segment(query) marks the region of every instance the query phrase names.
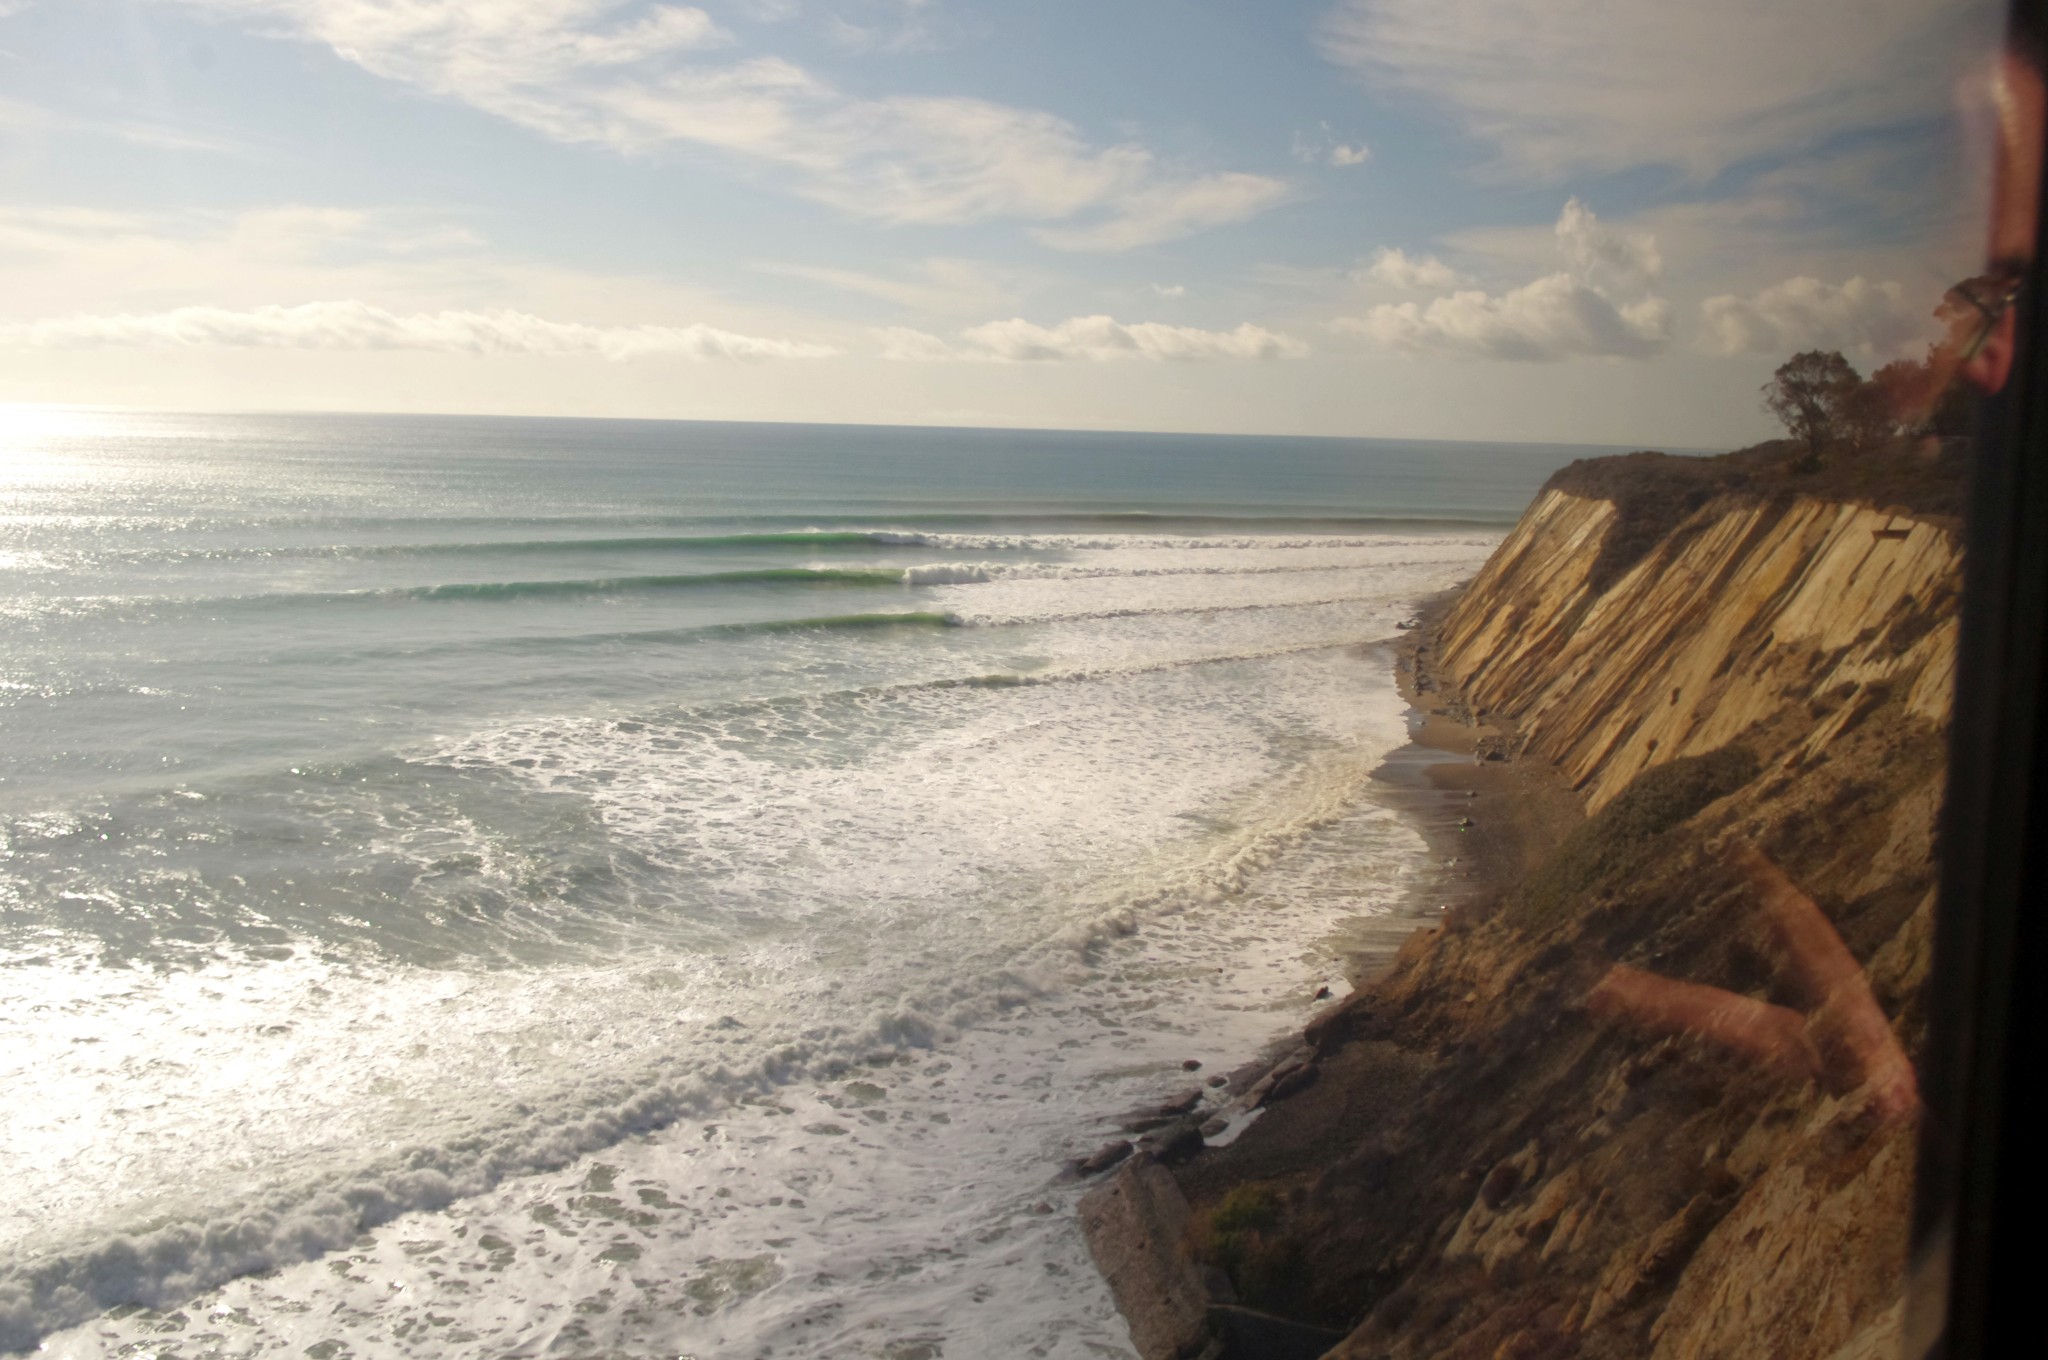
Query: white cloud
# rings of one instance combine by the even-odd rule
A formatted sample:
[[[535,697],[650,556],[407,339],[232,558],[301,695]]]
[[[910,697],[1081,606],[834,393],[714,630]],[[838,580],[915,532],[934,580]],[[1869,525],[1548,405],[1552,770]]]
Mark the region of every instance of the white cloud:
[[[1320,46],[1329,59],[1358,70],[1380,87],[1414,91],[1455,111],[1472,135],[1497,147],[1508,170],[1540,176],[1668,163],[1703,177],[1752,155],[1808,147],[1833,134],[1944,112],[1959,64],[1990,47],[1995,6],[1958,7],[1943,0],[1865,0],[1847,9],[1836,0],[1740,0],[1674,5],[1665,0],[1340,0],[1321,27]]]
[[[1186,296],[1188,290],[1184,284],[1165,285],[1154,283],[1149,286],[1157,296],[1169,299],[1178,299]]]
[[[1831,348],[1868,358],[1891,358],[1913,351],[1931,339],[1933,328],[1923,312],[1907,303],[1903,288],[1896,282],[1871,282],[1857,275],[1839,286],[1801,275],[1763,289],[1747,299],[1730,294],[1711,297],[1702,302],[1701,348],[1710,353],[1784,355],[1815,348]]]
[[[1354,272],[1354,279],[1402,289],[1438,289],[1456,287],[1462,280],[1458,273],[1433,255],[1412,258],[1399,248],[1386,247],[1379,250],[1370,265]]]
[[[1294,338],[1246,323],[1226,332],[1152,322],[1122,323],[1105,315],[1072,318],[1047,328],[1016,317],[969,328],[954,342],[903,327],[876,331],[885,358],[916,361],[971,360],[1002,362],[1267,360],[1297,358],[1308,353],[1308,347]]]
[[[1370,158],[1370,150],[1364,143],[1354,145],[1337,144],[1331,147],[1328,154],[1328,160],[1331,165],[1341,167],[1349,167],[1362,164]]]
[[[1560,272],[1497,296],[1480,291],[1459,292],[1421,306],[1414,302],[1377,306],[1362,318],[1343,318],[1332,324],[1339,330],[1358,335],[1382,347],[1466,357],[1532,361],[1598,356],[1642,358],[1662,351],[1669,337],[1670,304],[1654,297],[1622,306]]]
[[[1576,357],[1648,357],[1664,350],[1670,337],[1672,307],[1656,290],[1662,263],[1651,237],[1621,233],[1602,225],[1576,198],[1567,203],[1555,227],[1556,244],[1568,267],[1496,296],[1480,290],[1457,291],[1428,303],[1378,304],[1361,317],[1339,318],[1333,328],[1387,348],[1460,357],[1551,362]],[[1402,257],[1398,267],[1386,251],[1374,265],[1389,264],[1392,275],[1413,264]]]
[[[915,362],[948,361],[971,356],[962,353],[940,337],[908,327],[880,327],[871,332],[879,343],[882,357],[892,360]]]
[[[843,50],[856,54],[922,52],[934,50],[945,45],[944,26],[933,22],[932,7],[924,0],[882,0],[866,5],[862,23],[837,13],[826,13],[817,24],[829,41]]]
[[[1555,238],[1574,275],[1598,290],[1625,293],[1639,292],[1654,286],[1662,271],[1662,260],[1653,237],[1647,234],[1627,233],[1601,225],[1594,213],[1575,197],[1567,202],[1554,229]]]
[[[1091,216],[1098,220],[1045,234],[1048,243],[1075,250],[1121,250],[1251,216],[1284,198],[1287,186],[1267,177],[1242,174],[1189,175],[1167,170],[1142,145],[1091,146],[1073,125],[1049,113],[965,97],[853,97],[786,60],[761,56],[707,64],[704,55],[732,38],[700,9],[669,4],[621,19],[622,0],[163,0],[250,22],[267,31],[321,44],[368,71],[492,113],[560,141],[593,143],[631,154],[677,143],[712,149],[850,215],[892,224],[964,223],[1001,218],[1057,223]]]
[[[550,320],[517,311],[446,311],[400,315],[357,300],[266,306],[240,310],[209,306],[189,306],[153,313],[76,316],[23,322],[0,322],[0,348],[165,348],[212,347],[328,350],[409,350],[595,358],[612,361],[665,357],[699,361],[826,357],[837,351],[822,345],[741,335],[699,324],[678,327],[661,325],[599,326]]]
[[[1071,228],[1041,228],[1033,234],[1043,243],[1059,249],[1079,251],[1117,251],[1178,238],[1211,227],[1244,220],[1282,201],[1291,192],[1285,183],[1267,177],[1238,173],[1222,173],[1176,183],[1153,184],[1120,196],[1113,216],[1094,225]]]
[[[920,311],[958,313],[981,312],[1012,302],[1020,288],[1010,277],[967,261],[935,257],[918,263],[908,271],[909,277],[886,276],[847,269],[786,263],[763,263],[754,267],[765,273],[808,280],[834,288],[875,297],[898,306]]]

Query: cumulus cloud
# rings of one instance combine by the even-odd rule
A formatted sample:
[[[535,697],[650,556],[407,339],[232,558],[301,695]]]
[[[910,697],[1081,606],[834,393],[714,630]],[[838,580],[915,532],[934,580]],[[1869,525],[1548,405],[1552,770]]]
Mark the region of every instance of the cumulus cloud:
[[[1151,289],[1158,296],[1169,299],[1178,299],[1184,297],[1188,291],[1185,285],[1181,284],[1164,285],[1153,282]]]
[[[1672,305],[1656,291],[1662,263],[1651,237],[1619,232],[1603,225],[1576,198],[1566,204],[1554,231],[1566,268],[1500,294],[1465,289],[1424,303],[1380,304],[1361,317],[1339,318],[1332,327],[1384,348],[1461,357],[1525,361],[1554,361],[1578,357],[1646,358],[1662,351],[1670,339]],[[1373,267],[1387,264],[1389,274],[1399,276],[1414,263],[1384,251]]]
[[[746,336],[699,324],[611,326],[555,321],[516,311],[443,311],[400,315],[356,300],[236,309],[193,305],[159,312],[77,316],[0,324],[0,348],[207,347],[335,350],[425,350],[485,355],[522,354],[624,361],[662,357],[699,361],[816,358],[837,353],[831,346]]]
[[[1054,223],[1093,219],[1047,234],[1047,243],[1074,250],[1119,250],[1166,240],[1253,215],[1284,198],[1287,186],[1264,175],[1176,173],[1139,144],[1091,145],[1072,124],[1049,113],[965,97],[848,95],[791,62],[770,56],[710,58],[733,39],[701,9],[670,4],[634,12],[617,0],[159,0],[194,7],[283,36],[317,43],[379,76],[464,103],[561,141],[594,143],[632,154],[675,143],[708,148],[849,215],[887,223],[963,223],[1002,218]]]
[[[1389,247],[1378,250],[1370,264],[1354,272],[1353,278],[1361,282],[1370,282],[1401,289],[1440,289],[1454,287],[1462,281],[1457,272],[1433,255],[1410,258],[1402,249]]]
[[[1910,352],[1931,339],[1932,328],[1923,310],[1909,305],[1898,282],[1871,282],[1857,275],[1839,286],[1801,275],[1765,288],[1747,299],[1730,294],[1707,298],[1702,304],[1701,349],[1720,355],[1755,354],[1777,355],[1817,348],[1835,349],[1869,358],[1891,358]]]
[[[1623,232],[1601,225],[1594,213],[1575,197],[1567,202],[1553,231],[1560,250],[1575,276],[1603,292],[1633,293],[1647,289],[1655,284],[1662,272],[1662,260],[1652,235]]]
[[[1016,317],[969,328],[952,341],[903,327],[876,331],[885,358],[913,361],[959,360],[1005,362],[1038,362],[1140,360],[1167,361],[1266,360],[1297,358],[1308,353],[1308,347],[1294,338],[1246,323],[1226,332],[1152,322],[1122,323],[1106,315],[1071,318],[1048,328]]]
[[[1458,292],[1423,306],[1413,302],[1378,306],[1362,318],[1342,318],[1333,325],[1383,347],[1466,357],[1535,361],[1598,356],[1643,358],[1662,351],[1668,339],[1671,306],[1661,297],[1620,305],[1565,274],[1554,274],[1497,296],[1478,291]]]
[[[1725,0],[1712,4],[1672,5],[1666,0],[1340,0],[1321,26],[1319,45],[1329,59],[1362,72],[1379,87],[1410,90],[1455,112],[1472,135],[1497,147],[1508,170],[1543,176],[1665,163],[1705,176],[1751,156],[1814,145],[1834,135],[1945,112],[1953,79],[1969,56],[1988,47],[1994,6],[1963,14],[1942,0],[1861,0],[1850,16],[1836,0]]]

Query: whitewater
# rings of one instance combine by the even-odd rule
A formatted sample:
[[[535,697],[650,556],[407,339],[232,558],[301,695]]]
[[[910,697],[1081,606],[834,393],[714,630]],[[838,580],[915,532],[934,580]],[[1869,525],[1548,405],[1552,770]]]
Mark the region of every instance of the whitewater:
[[[1128,1340],[1074,1230],[1068,1159],[1100,1146],[1123,1113],[1248,1060],[1342,986],[1346,930],[1394,908],[1422,866],[1420,837],[1374,798],[1371,772],[1408,734],[1388,646],[1418,601],[1470,575],[1544,474],[1585,450],[1532,446],[426,418],[78,416],[0,452],[0,1055],[7,1196],[0,1208],[0,1348],[67,1356],[1057,1356],[1128,1355]]]

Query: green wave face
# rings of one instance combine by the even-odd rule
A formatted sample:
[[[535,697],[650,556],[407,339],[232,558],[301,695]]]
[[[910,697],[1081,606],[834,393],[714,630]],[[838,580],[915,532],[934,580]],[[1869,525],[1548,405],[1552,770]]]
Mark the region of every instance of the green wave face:
[[[716,551],[729,549],[796,548],[804,549],[859,548],[883,549],[893,546],[885,537],[870,531],[825,530],[747,533],[724,535],[659,535],[599,538],[581,538],[380,545],[350,551],[366,556],[453,555],[485,554],[502,555],[545,554],[585,551],[644,551],[649,550]]]
[[[485,599],[605,594],[636,590],[711,588],[740,585],[838,586],[871,587],[902,585],[901,571],[791,568],[765,568],[726,572],[520,582],[454,583],[359,593],[345,598]]]

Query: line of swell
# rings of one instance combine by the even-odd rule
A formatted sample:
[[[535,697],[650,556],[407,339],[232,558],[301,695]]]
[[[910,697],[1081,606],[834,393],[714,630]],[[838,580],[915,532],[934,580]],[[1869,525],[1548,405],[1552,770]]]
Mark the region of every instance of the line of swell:
[[[992,629],[1134,617],[1320,608],[1382,599],[1376,594],[1285,602],[1179,606],[1167,609],[1111,611],[1037,616],[981,616],[934,612],[890,612],[701,625],[674,628],[636,629],[584,633],[453,639],[415,646],[350,648],[343,654],[312,647],[286,654],[301,663],[330,657],[354,663],[417,657],[427,654],[545,654],[623,644],[649,646],[699,643],[713,638],[825,631]],[[1026,683],[998,677],[988,683]]]
[[[546,555],[585,552],[655,552],[708,553],[773,550],[880,552],[909,547],[970,550],[1050,548],[1380,546],[1401,532],[1498,531],[1500,526],[1486,521],[1367,519],[1346,520],[1177,519],[1172,517],[1102,516],[1034,530],[917,529],[906,521],[895,527],[820,529],[704,535],[670,534],[368,544],[283,544],[224,547],[163,547],[104,550],[105,558],[128,561],[261,560],[284,558],[355,559]],[[1098,524],[1112,532],[1090,534],[1082,525]],[[1226,536],[1199,533],[1202,528],[1228,531]]]
[[[502,582],[456,583],[281,597],[293,601],[330,601],[366,599],[488,599],[612,594],[639,591],[712,588],[743,585],[814,586],[892,586],[904,584],[901,572],[792,567],[704,573],[645,575],[605,578]]]
[[[144,596],[66,597],[40,602],[38,607],[14,613],[99,613],[177,609],[203,612],[216,609],[283,608],[416,601],[486,601],[583,597],[651,591],[711,589],[748,585],[782,587],[900,587],[906,584],[902,570],[860,570],[789,567],[720,572],[501,582],[462,582],[330,592],[276,592],[214,597]]]
[[[915,565],[902,571],[901,580],[910,585],[980,584],[1001,581],[1056,580],[1063,581],[1190,576],[1245,576],[1290,575],[1324,572],[1383,572],[1430,563],[1413,559],[1394,559],[1363,562],[1322,562],[1306,564],[1247,565],[1227,563],[1161,566],[1109,566],[1062,563],[940,563]]]

